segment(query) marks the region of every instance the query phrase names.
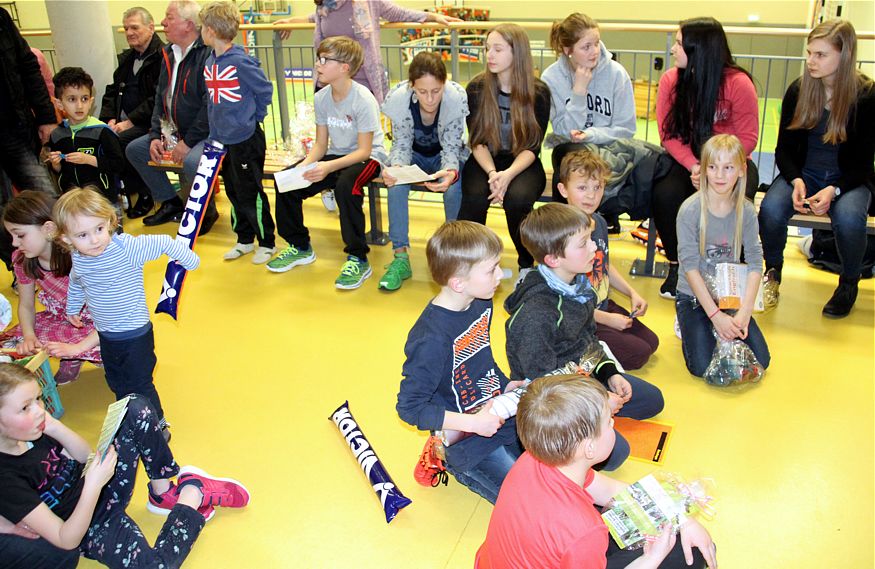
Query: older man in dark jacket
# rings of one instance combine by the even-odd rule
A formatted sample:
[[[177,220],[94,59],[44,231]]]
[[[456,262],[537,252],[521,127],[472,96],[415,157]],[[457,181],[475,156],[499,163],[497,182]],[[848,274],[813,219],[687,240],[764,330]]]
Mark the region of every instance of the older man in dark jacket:
[[[135,7],[123,12],[123,26],[129,47],[118,55],[119,64],[113,75],[113,83],[107,86],[103,98],[99,118],[116,132],[123,152],[131,141],[148,133],[155,104],[155,95],[163,60],[161,53],[164,44],[155,32],[152,14],[143,8]],[[132,202],[127,215],[132,219],[144,216],[150,212],[153,206],[152,196],[136,169],[127,160],[122,176],[124,192],[130,200],[138,196],[136,206]]]
[[[162,122],[171,124],[179,139],[171,154],[171,160],[183,164],[184,177],[190,182],[194,178],[205,140],[209,133],[207,110],[208,93],[204,78],[204,65],[211,51],[202,41],[197,24],[200,6],[192,0],[178,0],[169,4],[162,22],[168,43],[160,52],[163,62],[158,82],[149,133],[131,142],[126,149],[127,158],[138,172],[149,189],[154,200],[162,203],[154,214],[143,218],[144,225],[150,226],[179,221],[184,210],[184,204],[169,181],[166,173],[148,165],[148,160],[159,161],[162,153]],[[219,216],[211,199],[201,224],[200,234],[207,233]]]

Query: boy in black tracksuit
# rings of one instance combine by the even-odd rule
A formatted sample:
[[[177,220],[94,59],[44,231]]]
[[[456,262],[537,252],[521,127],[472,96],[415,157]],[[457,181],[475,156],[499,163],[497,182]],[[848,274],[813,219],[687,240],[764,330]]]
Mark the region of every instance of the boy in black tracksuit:
[[[51,150],[49,160],[54,170],[60,174],[58,182],[62,192],[74,187],[92,186],[113,204],[117,205],[118,191],[118,176],[124,168],[124,158],[116,135],[107,125],[89,114],[93,104],[93,79],[80,67],[64,67],[54,76],[55,92],[67,117],[51,134],[48,145]]]
[[[205,44],[213,48],[203,71],[209,95],[208,112],[211,139],[223,143],[227,152],[221,171],[228,197],[232,205],[232,228],[237,235],[237,243],[224,256],[224,260],[233,260],[255,250],[252,260],[254,264],[267,263],[275,251],[274,221],[271,215],[269,202],[263,188],[263,173],[266,149],[264,132],[259,123],[263,121],[272,98],[273,86],[261,69],[257,60],[247,54],[241,46],[232,44],[238,29],[238,13],[231,3],[213,3],[201,10],[202,36]],[[254,243],[257,239],[257,251]]]

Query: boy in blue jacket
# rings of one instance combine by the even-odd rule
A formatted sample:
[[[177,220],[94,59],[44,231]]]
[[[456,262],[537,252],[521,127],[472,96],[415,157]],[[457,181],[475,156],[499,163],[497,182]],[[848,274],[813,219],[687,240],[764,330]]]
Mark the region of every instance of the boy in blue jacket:
[[[233,44],[239,28],[237,9],[229,2],[211,2],[199,12],[202,23],[201,35],[205,44],[213,48],[204,68],[204,76],[209,95],[208,111],[210,138],[225,145],[227,153],[222,165],[222,174],[227,194],[232,206],[232,228],[237,235],[237,244],[223,255],[225,260],[233,260],[255,251],[252,261],[255,265],[266,263],[275,251],[275,226],[262,182],[266,148],[265,135],[260,124],[264,119],[273,94],[273,85],[265,76],[256,59],[248,55],[241,46]],[[254,243],[257,239],[257,251]]]

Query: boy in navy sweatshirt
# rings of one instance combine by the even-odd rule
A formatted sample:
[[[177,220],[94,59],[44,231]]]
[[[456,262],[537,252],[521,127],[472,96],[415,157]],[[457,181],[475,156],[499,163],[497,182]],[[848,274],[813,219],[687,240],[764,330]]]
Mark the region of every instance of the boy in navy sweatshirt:
[[[265,264],[275,252],[275,226],[262,182],[266,148],[265,135],[260,124],[264,119],[273,94],[273,85],[265,76],[256,59],[248,55],[241,46],[233,44],[238,31],[238,12],[231,2],[211,2],[199,12],[202,23],[201,35],[205,44],[213,48],[213,52],[206,61],[204,76],[209,95],[208,111],[210,138],[225,145],[227,153],[222,165],[222,174],[227,194],[232,206],[232,228],[237,235],[237,244],[223,255],[225,260],[233,260],[254,251],[252,263]],[[257,251],[254,243],[257,239]]]

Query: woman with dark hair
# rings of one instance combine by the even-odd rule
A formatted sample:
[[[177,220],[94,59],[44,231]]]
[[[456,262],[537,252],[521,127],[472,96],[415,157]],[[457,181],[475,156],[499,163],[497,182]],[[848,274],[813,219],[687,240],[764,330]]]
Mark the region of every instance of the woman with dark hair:
[[[539,155],[550,117],[551,99],[549,88],[534,76],[529,40],[525,31],[517,24],[499,24],[488,33],[486,41],[486,70],[475,77],[467,86],[470,113],[468,120],[471,154],[462,171],[462,200],[459,219],[485,223],[490,204],[503,204],[509,233],[518,253],[518,262],[521,278],[533,267],[534,261],[520,239],[519,226],[543,191],[547,179]]]
[[[762,202],[759,219],[766,269],[766,290],[772,293],[763,296],[776,302],[783,264],[783,252],[786,242],[788,221],[795,212],[830,216],[841,265],[839,285],[823,309],[823,314],[832,317],[846,317],[855,303],[866,245],[867,214],[875,187],[875,84],[856,68],[856,34],[851,22],[835,19],[817,25],[808,36],[806,65],[802,77],[792,83],[784,96],[775,157],[779,172]]]
[[[447,70],[438,52],[420,52],[412,60],[408,69],[408,79],[400,83],[390,91],[381,109],[390,120],[393,143],[389,155],[389,166],[417,165],[425,172],[436,176],[435,180],[424,184],[428,190],[443,194],[446,221],[455,220],[459,212],[461,197],[460,167],[469,154],[465,138],[465,119],[468,114],[468,101],[464,87],[447,79]],[[379,289],[394,291],[401,287],[403,280],[413,276],[408,253],[409,241],[408,195],[411,188],[409,184],[396,184],[394,178],[384,169],[381,175],[388,190],[389,235],[394,251],[394,258],[379,283]]]
[[[683,201],[698,190],[700,175],[699,153],[703,144],[714,134],[732,134],[739,138],[748,157],[745,195],[752,199],[758,183],[758,173],[750,157],[758,141],[758,101],[756,91],[749,74],[734,62],[722,24],[711,17],[700,17],[682,21],[671,50],[676,65],[660,78],[657,103],[657,119],[661,141],[671,160],[671,168],[665,177],[655,182],[652,194],[652,214],[669,262],[669,273],[660,289],[660,296],[675,299],[678,274],[676,218]]]

